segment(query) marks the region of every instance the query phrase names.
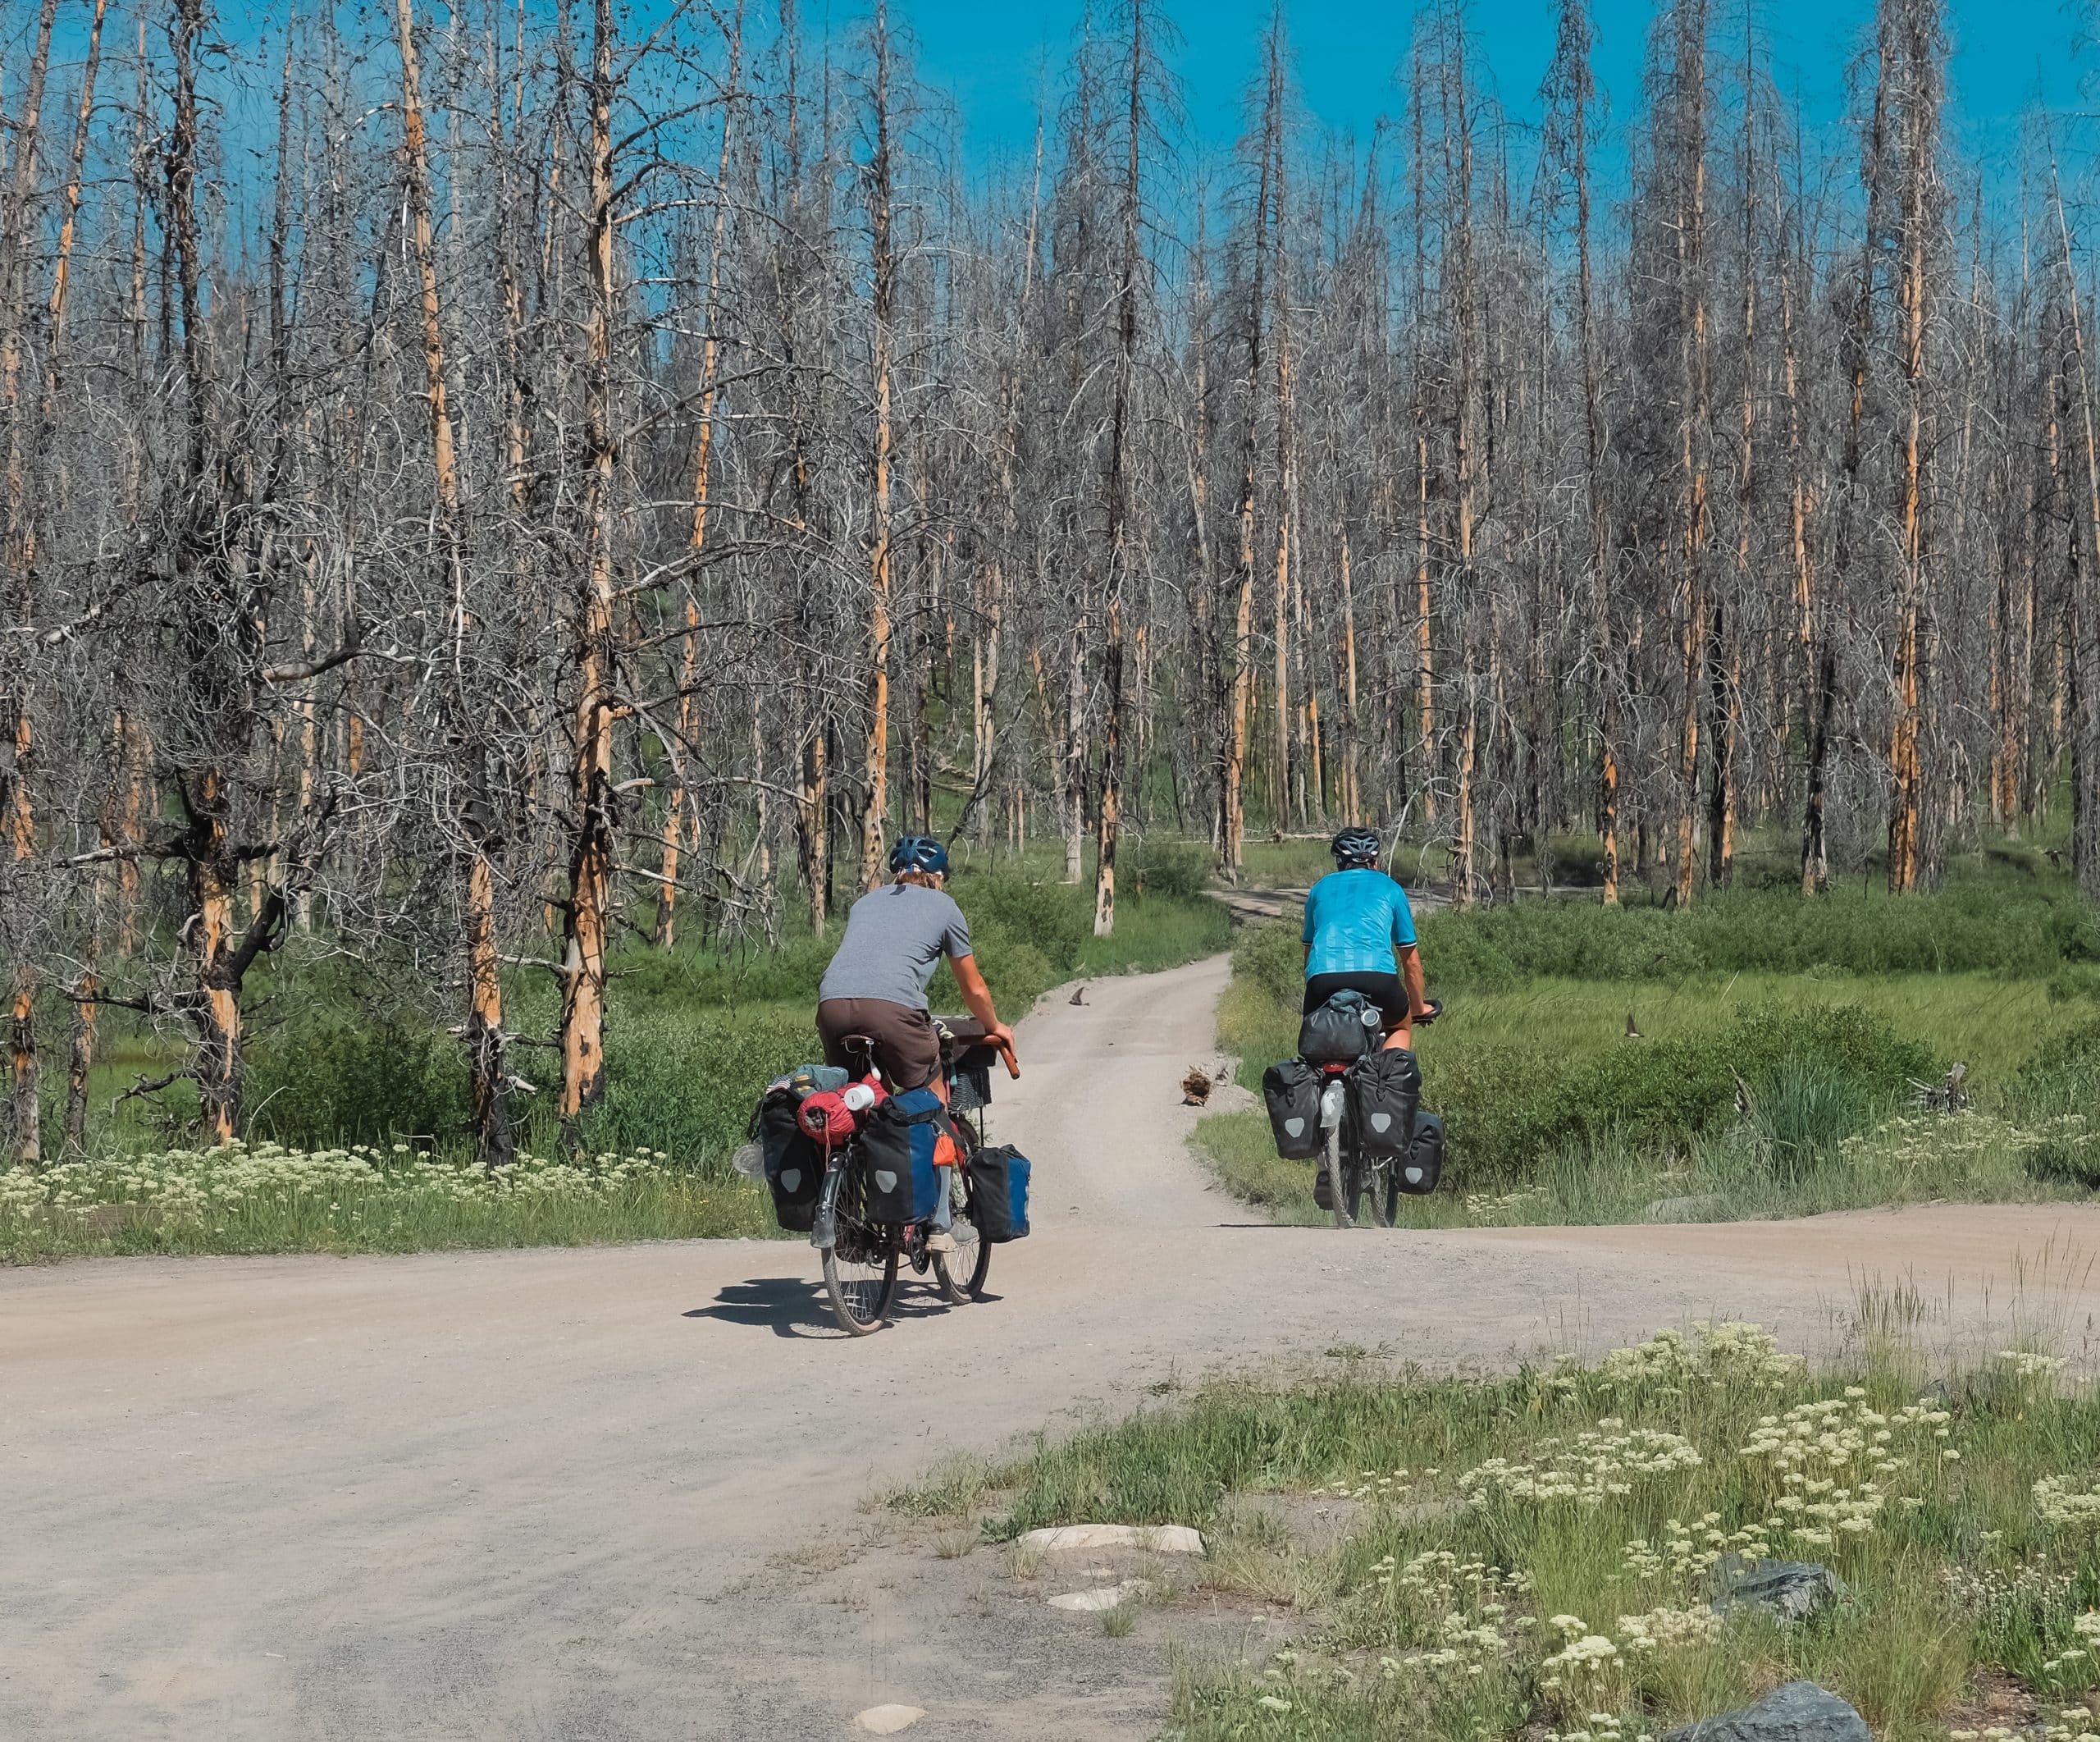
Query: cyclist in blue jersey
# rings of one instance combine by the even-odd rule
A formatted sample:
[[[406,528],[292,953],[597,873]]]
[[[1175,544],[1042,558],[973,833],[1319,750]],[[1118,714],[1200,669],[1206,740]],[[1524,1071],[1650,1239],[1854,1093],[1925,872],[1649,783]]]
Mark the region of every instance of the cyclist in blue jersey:
[[[1410,1047],[1414,1023],[1432,1020],[1439,1008],[1425,997],[1423,972],[1410,908],[1403,886],[1380,867],[1378,837],[1369,829],[1351,826],[1335,834],[1331,846],[1338,869],[1315,883],[1307,898],[1303,936],[1307,978],[1303,1010],[1310,1013],[1340,990],[1358,990],[1381,1011],[1389,1026],[1386,1047]]]

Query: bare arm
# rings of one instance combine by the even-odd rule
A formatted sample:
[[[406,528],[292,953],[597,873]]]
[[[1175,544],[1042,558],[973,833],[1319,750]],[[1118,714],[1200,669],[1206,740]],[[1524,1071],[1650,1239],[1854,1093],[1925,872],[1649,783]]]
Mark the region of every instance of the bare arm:
[[[1414,945],[1403,945],[1397,949],[1401,974],[1408,999],[1408,1008],[1404,1020],[1390,1031],[1387,1044],[1411,1048],[1413,1026],[1428,1008],[1425,991],[1424,972],[1418,948]]]
[[[964,1001],[972,1015],[985,1026],[988,1039],[1010,1054],[1013,1048],[1012,1031],[998,1020],[988,988],[972,955],[950,956],[950,964]]]

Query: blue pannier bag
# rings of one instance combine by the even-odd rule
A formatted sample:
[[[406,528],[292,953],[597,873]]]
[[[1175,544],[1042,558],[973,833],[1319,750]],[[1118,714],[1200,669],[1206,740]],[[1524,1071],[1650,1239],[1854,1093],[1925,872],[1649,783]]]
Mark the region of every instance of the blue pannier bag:
[[[863,1116],[858,1135],[866,1177],[865,1215],[869,1221],[897,1225],[926,1220],[939,1208],[941,1180],[936,1168],[952,1164],[958,1153],[945,1107],[929,1086],[888,1097]]]
[[[1028,1204],[1031,1163],[1011,1145],[981,1148],[969,1163],[971,1214],[982,1239],[988,1243],[1002,1243],[1027,1237],[1029,1232]]]

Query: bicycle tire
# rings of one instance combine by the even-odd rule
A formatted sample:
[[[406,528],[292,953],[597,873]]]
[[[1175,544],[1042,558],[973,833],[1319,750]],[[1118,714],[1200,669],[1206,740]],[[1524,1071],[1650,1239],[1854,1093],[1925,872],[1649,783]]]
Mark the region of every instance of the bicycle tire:
[[[891,1230],[862,1222],[852,1211],[861,1205],[857,1154],[847,1163],[848,1172],[838,1183],[834,1225],[842,1232],[849,1223],[853,1246],[874,1249],[869,1259],[842,1258],[837,1240],[821,1249],[824,1274],[834,1316],[842,1328],[853,1337],[870,1334],[886,1324],[896,1292],[900,1247]]]
[[[934,1255],[931,1262],[937,1286],[943,1297],[952,1305],[964,1305],[981,1298],[988,1273],[993,1246],[979,1237],[970,1203],[967,1163],[980,1147],[980,1139],[970,1122],[959,1113],[952,1117],[965,1159],[965,1166],[958,1170],[951,1194],[958,1200],[951,1232],[958,1249],[952,1255]]]
[[[1337,1228],[1350,1228],[1355,1226],[1354,1216],[1361,1186],[1354,1156],[1344,1154],[1340,1122],[1328,1127],[1322,1164],[1326,1171],[1333,1219]]]
[[[1397,1162],[1390,1160],[1381,1166],[1374,1165],[1361,1170],[1364,1176],[1364,1195],[1369,1204],[1371,1222],[1377,1228],[1389,1229],[1395,1227],[1398,1196]]]
[[[841,1260],[835,1246],[823,1249],[823,1266],[827,1288],[837,1321],[849,1335],[865,1336],[882,1328],[887,1322],[896,1291],[899,1254],[893,1245],[888,1248],[883,1265],[861,1267]],[[864,1269],[877,1274],[855,1273]]]

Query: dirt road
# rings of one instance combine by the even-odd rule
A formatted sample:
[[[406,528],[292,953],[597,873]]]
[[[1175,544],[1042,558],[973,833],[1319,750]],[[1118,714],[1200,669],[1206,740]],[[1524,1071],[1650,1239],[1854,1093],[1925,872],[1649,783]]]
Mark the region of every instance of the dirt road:
[[[927,1708],[915,1737],[1144,1737],[1157,1727],[1158,1657],[1076,1618],[993,1600],[980,1557],[906,1556],[861,1500],[954,1448],[987,1448],[1221,1363],[1360,1345],[1431,1363],[1501,1360],[1541,1348],[1600,1347],[1694,1315],[1757,1317],[1800,1346],[1828,1341],[1867,1279],[1911,1285],[1950,1334],[1999,1339],[2022,1316],[2089,1355],[2100,1299],[2100,1212],[1937,1209],[1753,1226],[1411,1236],[1267,1228],[1210,1189],[1185,1152],[1181,1073],[1212,1057],[1211,1008],[1226,970],[1221,961],[1050,997],[1022,1029],[1025,1081],[999,1086],[993,1131],[1021,1141],[1037,1162],[1037,1233],[995,1259],[993,1302],[948,1310],[914,1288],[892,1330],[849,1342],[829,1326],[806,1246],[759,1241],[381,1259],[89,1262],[0,1274],[0,1738],[806,1738],[847,1735],[853,1712],[884,1699]]]

